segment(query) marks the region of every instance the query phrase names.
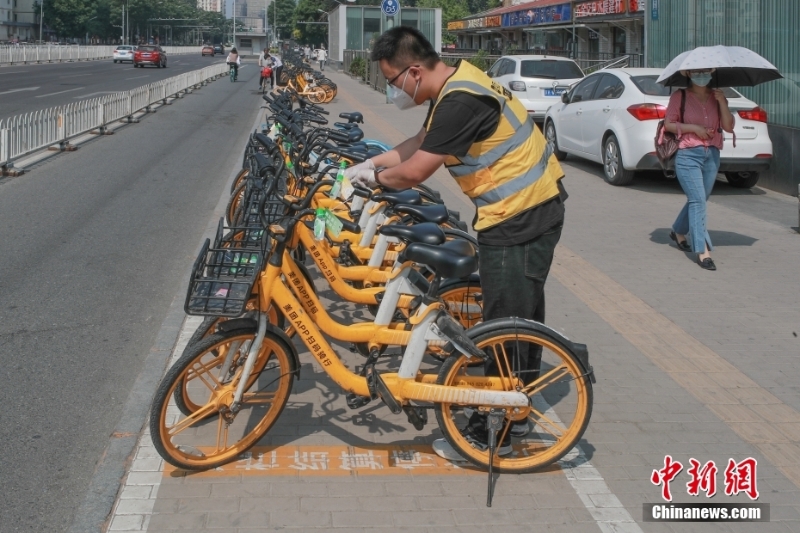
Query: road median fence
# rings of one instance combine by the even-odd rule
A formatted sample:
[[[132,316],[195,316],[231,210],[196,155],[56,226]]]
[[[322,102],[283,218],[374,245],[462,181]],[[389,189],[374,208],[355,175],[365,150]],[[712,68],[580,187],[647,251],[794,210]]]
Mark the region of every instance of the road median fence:
[[[152,106],[158,103],[166,103],[169,97],[178,97],[190,90],[228,73],[227,64],[219,63],[194,71],[185,73],[130,90],[100,97],[20,115],[0,121],[0,175],[7,174],[13,169],[13,162],[21,157],[46,148],[55,147],[61,150],[67,150],[71,139],[90,132],[104,134],[108,125],[121,120],[134,121],[134,114],[143,111],[150,111]]]
[[[64,46],[40,45],[25,45],[21,46],[5,45],[0,47],[0,65],[70,62],[106,59],[111,59],[116,46],[95,45],[91,46],[68,45]],[[175,55],[196,54],[200,47],[196,46],[162,46],[167,55]]]

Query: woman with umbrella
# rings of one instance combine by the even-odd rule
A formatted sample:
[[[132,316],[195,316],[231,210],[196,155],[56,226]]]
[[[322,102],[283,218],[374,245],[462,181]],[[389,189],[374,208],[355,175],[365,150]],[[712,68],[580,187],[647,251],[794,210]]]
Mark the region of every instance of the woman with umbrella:
[[[680,249],[698,254],[698,261],[701,267],[708,270],[717,270],[711,255],[712,244],[707,229],[707,215],[706,202],[713,188],[720,165],[720,151],[723,147],[723,131],[733,133],[734,118],[728,107],[727,99],[722,90],[709,88],[714,69],[698,69],[680,72],[689,79],[689,89],[674,92],[670,99],[665,118],[665,129],[675,134],[679,140],[675,163],[676,175],[687,197],[687,201],[674,223],[670,235]],[[686,239],[687,234],[690,238],[691,248]]]
[[[667,66],[657,81],[667,86],[689,87],[671,94],[664,123],[665,129],[675,134],[679,141],[675,162],[676,175],[687,197],[687,201],[674,223],[670,235],[681,250],[696,253],[700,267],[709,270],[717,270],[709,251],[713,248],[707,229],[707,214],[706,203],[715,182],[720,162],[720,151],[723,147],[723,131],[733,134],[734,118],[728,107],[727,99],[720,87],[751,86],[782,77],[774,66],[756,53],[741,47],[714,46],[697,48],[679,55]]]

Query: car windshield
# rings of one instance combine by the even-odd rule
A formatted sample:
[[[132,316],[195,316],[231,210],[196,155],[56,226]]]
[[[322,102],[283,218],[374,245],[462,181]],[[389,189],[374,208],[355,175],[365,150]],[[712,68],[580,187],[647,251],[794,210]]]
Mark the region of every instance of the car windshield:
[[[680,87],[667,87],[657,83],[658,75],[643,75],[641,76],[632,76],[631,79],[639,90],[646,95],[655,96],[669,96],[674,92],[680,89]],[[741,94],[731,88],[722,88],[724,95],[728,98],[742,98]]]
[[[158,49],[154,46],[140,46],[138,50],[148,52],[155,51]]]
[[[583,78],[584,76],[578,65],[571,61],[543,60],[523,60],[521,64],[521,77],[530,78],[567,79]]]

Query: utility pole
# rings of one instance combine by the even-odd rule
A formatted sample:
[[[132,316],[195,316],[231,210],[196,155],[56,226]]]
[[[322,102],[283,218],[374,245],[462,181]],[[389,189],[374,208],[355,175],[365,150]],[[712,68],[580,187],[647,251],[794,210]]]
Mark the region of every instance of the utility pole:
[[[236,33],[235,31],[236,11],[236,0],[234,0],[233,5],[233,25],[232,36],[233,40],[232,47],[236,47],[235,37]]]
[[[40,0],[40,37],[39,41],[43,43],[43,14],[43,6],[44,0]]]

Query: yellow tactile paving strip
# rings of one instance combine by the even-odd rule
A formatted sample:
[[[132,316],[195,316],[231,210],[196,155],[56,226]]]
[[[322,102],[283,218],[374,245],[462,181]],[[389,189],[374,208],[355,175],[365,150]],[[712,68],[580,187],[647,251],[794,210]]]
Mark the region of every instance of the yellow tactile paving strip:
[[[585,260],[564,246],[558,245],[551,273],[555,278],[683,388],[707,407],[744,440],[755,447],[790,480],[800,488],[800,413],[764,389],[720,356]]]
[[[366,476],[485,475],[484,471],[475,468],[467,463],[456,464],[441,458],[434,453],[429,445],[386,445],[377,444],[369,446],[304,445],[256,446],[236,461],[215,469],[202,472],[187,472],[165,464],[163,475],[167,477],[180,477],[187,476],[208,478],[238,476],[280,476],[284,477],[335,476]],[[546,472],[561,471],[555,465]]]

